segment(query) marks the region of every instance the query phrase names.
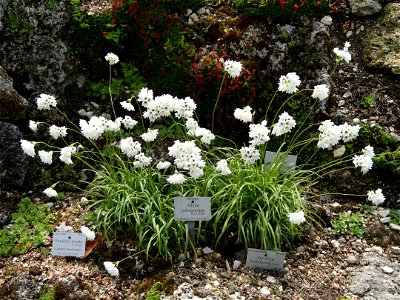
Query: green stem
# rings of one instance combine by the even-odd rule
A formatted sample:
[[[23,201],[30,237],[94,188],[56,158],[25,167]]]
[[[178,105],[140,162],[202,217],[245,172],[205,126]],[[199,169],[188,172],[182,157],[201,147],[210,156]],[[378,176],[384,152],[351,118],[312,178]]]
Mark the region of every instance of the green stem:
[[[214,121],[216,108],[219,101],[222,88],[223,83],[225,79],[227,72],[224,72],[224,73],[220,86],[216,102],[213,110],[212,119],[212,130],[211,130],[214,135]]]
[[[113,98],[111,88],[112,76],[111,69],[111,65],[109,65],[109,82],[108,87],[110,98],[111,105],[114,116],[114,119],[116,119],[116,115],[113,103]]]

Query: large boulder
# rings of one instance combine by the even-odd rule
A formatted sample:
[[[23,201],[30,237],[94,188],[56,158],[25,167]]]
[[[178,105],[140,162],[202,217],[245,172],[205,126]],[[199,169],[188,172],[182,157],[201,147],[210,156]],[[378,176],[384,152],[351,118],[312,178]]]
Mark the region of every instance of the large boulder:
[[[7,122],[0,121],[0,189],[16,188],[22,186],[27,172],[28,163],[28,159],[20,146],[20,142],[22,135],[17,126],[14,125]]]
[[[400,75],[400,3],[390,3],[385,6],[382,14],[380,17],[376,26],[369,29],[363,41],[363,54],[366,65],[371,68],[384,70],[396,75]]]
[[[25,110],[28,105],[28,103],[24,97],[20,96],[17,92],[13,87],[13,82],[12,78],[8,76],[7,72],[0,66],[0,120],[15,120],[23,117]]]
[[[357,16],[369,16],[380,12],[382,8],[380,1],[376,0],[349,0],[350,7],[351,9],[351,13]]]

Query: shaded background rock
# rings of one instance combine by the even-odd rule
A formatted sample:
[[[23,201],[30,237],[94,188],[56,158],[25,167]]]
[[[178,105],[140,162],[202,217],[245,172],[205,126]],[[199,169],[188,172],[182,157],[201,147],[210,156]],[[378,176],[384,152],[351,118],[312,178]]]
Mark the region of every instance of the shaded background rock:
[[[7,72],[0,66],[0,119],[5,120],[14,120],[19,119],[24,116],[24,112],[28,105],[28,103],[24,97],[20,96],[17,92],[13,87],[13,82],[12,78],[8,76]]]
[[[390,72],[396,75],[400,75],[400,3],[390,3],[385,6],[382,14],[378,21],[377,25],[369,29],[363,41],[363,49],[364,59],[368,67]]]
[[[4,16],[5,10],[7,6],[8,2],[8,0],[0,0],[0,30],[1,32],[4,26],[4,24],[2,20]]]
[[[27,170],[28,160],[22,149],[21,150],[20,142],[22,135],[18,127],[7,122],[0,121],[0,189],[21,187],[23,185]]]
[[[349,0],[351,11],[354,15],[359,16],[369,16],[380,12],[382,8],[380,1],[374,0]]]

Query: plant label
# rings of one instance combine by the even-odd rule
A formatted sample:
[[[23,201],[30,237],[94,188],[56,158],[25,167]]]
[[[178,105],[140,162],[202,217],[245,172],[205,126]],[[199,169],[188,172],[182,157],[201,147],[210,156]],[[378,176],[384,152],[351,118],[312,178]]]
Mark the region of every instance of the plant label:
[[[246,266],[250,268],[257,268],[271,270],[276,270],[283,268],[286,252],[267,251],[259,249],[249,248],[248,247],[246,263]]]
[[[86,238],[85,234],[80,233],[68,232],[54,232],[53,235],[52,252],[50,253],[54,256],[66,256],[81,257],[85,256]]]
[[[174,214],[175,220],[180,221],[206,221],[211,219],[211,197],[174,197]]]
[[[266,151],[265,155],[265,159],[266,169],[267,170],[270,168],[273,163],[281,164],[280,171],[281,174],[284,174],[288,172],[293,168],[296,166],[297,159],[297,155],[286,155],[286,153],[281,153],[277,154],[276,152]]]

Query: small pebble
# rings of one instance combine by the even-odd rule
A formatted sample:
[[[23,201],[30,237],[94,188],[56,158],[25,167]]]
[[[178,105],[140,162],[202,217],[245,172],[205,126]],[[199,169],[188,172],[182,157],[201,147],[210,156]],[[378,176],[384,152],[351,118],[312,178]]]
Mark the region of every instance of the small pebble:
[[[352,92],[349,91],[347,92],[342,96],[345,98],[351,97],[352,96]]]
[[[384,224],[387,224],[391,222],[391,217],[384,217],[380,219],[380,222]]]
[[[239,268],[241,264],[241,262],[237,260],[236,259],[233,263],[233,267],[231,267],[235,270]]]
[[[382,269],[384,273],[389,274],[393,273],[394,269],[388,266],[383,266]]]
[[[269,277],[268,275],[266,281],[272,284],[275,284],[277,280],[276,279],[275,277],[269,275]]]
[[[350,38],[353,34],[353,31],[349,30],[346,34],[346,38]]]
[[[392,246],[391,249],[393,253],[399,255],[400,253],[400,247],[394,246]]]
[[[206,254],[210,254],[214,252],[211,248],[207,247],[203,248],[203,253]]]
[[[269,289],[265,287],[264,287],[262,288],[261,288],[260,292],[262,297],[266,297],[270,295],[271,293]]]
[[[347,258],[347,263],[351,265],[354,265],[358,263],[358,262],[357,258],[353,255],[349,255]]]
[[[383,251],[382,247],[378,246],[374,246],[371,248],[371,252],[372,251],[379,254],[380,255],[382,255],[384,253],[384,249]]]
[[[392,223],[390,223],[389,226],[392,230],[396,231],[400,231],[400,226],[396,224]]]
[[[338,103],[339,108],[340,107],[345,105],[345,101],[344,100],[340,100]]]
[[[328,16],[324,16],[321,20],[321,24],[322,22],[323,24],[328,26],[331,25],[332,25],[332,17]]]

